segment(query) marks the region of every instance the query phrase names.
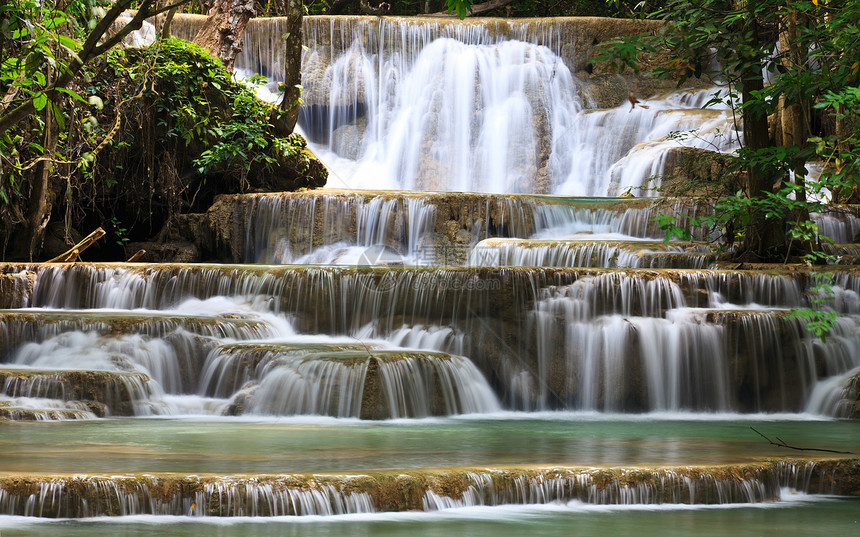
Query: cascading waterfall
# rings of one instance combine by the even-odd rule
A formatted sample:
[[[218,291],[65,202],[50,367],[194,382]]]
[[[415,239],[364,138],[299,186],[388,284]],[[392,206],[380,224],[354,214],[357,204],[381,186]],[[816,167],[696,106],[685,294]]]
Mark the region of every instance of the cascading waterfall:
[[[708,309],[688,308],[685,293],[674,283],[633,279],[623,274],[612,273],[580,280],[571,285],[551,288],[537,301],[534,316],[538,356],[538,381],[525,387],[537,393],[525,398],[537,401],[538,407],[563,406],[587,410],[631,412],[642,408],[655,411],[799,411],[805,408],[828,414],[837,413],[838,400],[815,390],[818,384],[830,385],[858,365],[858,318],[852,314],[838,318],[828,343],[808,337],[799,319],[787,318],[785,309],[729,309],[718,292],[710,291]],[[773,284],[791,285],[783,279],[770,277],[745,292],[748,301],[758,300],[771,306],[798,306],[802,303],[793,285],[788,293]],[[719,277],[705,287],[719,287]]]
[[[309,197],[285,196],[254,197],[248,211],[250,215],[246,245],[245,259],[249,261],[271,263],[358,265],[383,264],[418,264],[428,235],[435,227],[435,207],[418,198],[385,198],[380,196],[343,195],[331,196],[322,195]]]
[[[716,255],[706,246],[683,244],[626,243],[575,241],[550,241],[507,239],[488,239],[478,243],[470,252],[467,264],[471,266],[532,266],[630,268],[684,268],[701,269],[710,266],[716,259]]]
[[[303,28],[308,49],[302,58],[303,100],[300,124],[331,171],[330,184],[342,188],[371,188],[609,196],[632,190],[638,195],[654,195],[649,178],[660,173],[664,153],[682,145],[732,150],[738,142],[730,114],[720,109],[699,110],[717,89],[651,99],[643,106],[600,109],[592,91],[571,72],[586,66],[577,64],[576,47],[560,33],[576,32],[534,22],[493,21],[468,24],[447,24],[429,20],[307,17]],[[282,63],[273,45],[285,31],[281,20],[250,23],[243,38],[244,51],[236,60],[237,73],[260,73],[278,82],[282,77]],[[667,138],[671,133],[695,131],[694,136]],[[178,35],[192,34],[179,28]]]
[[[43,356],[62,356],[47,348],[64,349],[62,364],[81,356],[81,367],[139,371],[161,395],[148,398],[159,413],[245,413],[391,417],[486,412],[504,408],[595,410],[613,412],[769,412],[802,411],[819,383],[842,376],[859,366],[860,282],[852,272],[837,272],[830,306],[842,313],[825,344],[806,333],[801,320],[788,318],[786,308],[809,306],[811,278],[797,274],[687,270],[621,272],[609,269],[452,267],[353,268],[224,266],[138,268],[82,267],[39,267],[28,303],[36,307],[50,306],[47,319],[63,319],[63,308],[98,308],[103,304],[116,304],[117,291],[133,282],[136,292],[126,298],[126,308],[162,308],[170,321],[144,322],[148,314],[126,313],[124,325],[102,314],[112,333],[100,333],[82,317],[65,334],[18,338],[35,342],[11,349],[6,356],[33,356],[14,360],[27,367],[58,367]],[[377,377],[384,402],[366,403],[366,384]],[[838,400],[824,408],[820,403],[817,412],[835,414]],[[210,355],[180,351],[192,344]],[[199,313],[208,307],[211,317]]]
[[[0,515],[71,518],[113,516],[270,517],[438,510],[479,506],[553,504],[552,510],[586,506],[776,504],[788,495],[856,493],[857,460],[760,461],[776,451],[754,437],[700,435],[701,422],[729,420],[814,430],[815,444],[841,440],[838,417],[852,415],[860,404],[860,276],[855,267],[724,270],[708,240],[718,238],[720,230],[693,229],[693,240],[666,242],[655,215],[675,216],[682,225],[713,209],[691,199],[656,199],[660,173],[674,165],[681,145],[733,151],[740,137],[726,109],[700,109],[714,88],[677,91],[627,104],[628,83],[614,76],[591,76],[593,47],[608,36],[579,22],[306,17],[301,127],[332,170],[331,189],[304,192],[221,196],[194,224],[216,257],[253,265],[22,264],[0,266],[0,346],[0,421],[81,420],[70,424],[17,424],[25,433],[0,436],[0,449],[9,460],[0,473]],[[250,21],[237,67],[239,71],[280,79],[283,19]],[[836,244],[826,247],[845,265],[860,255],[854,241],[860,222],[849,207],[812,217]],[[826,340],[813,337],[789,309],[806,307],[839,313]],[[189,37],[200,26],[181,17],[174,30]],[[716,437],[721,448],[700,449]]]

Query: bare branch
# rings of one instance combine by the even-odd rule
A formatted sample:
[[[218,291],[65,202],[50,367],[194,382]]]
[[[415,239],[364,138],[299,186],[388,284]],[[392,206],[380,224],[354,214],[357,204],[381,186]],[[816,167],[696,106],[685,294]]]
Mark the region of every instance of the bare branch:
[[[772,445],[800,451],[813,451],[830,453],[841,454],[854,454],[854,452],[815,448],[796,447],[788,444],[778,437],[776,437],[777,442],[776,443],[750,425],[750,429],[765,439]]]
[[[70,249],[62,254],[49,260],[48,263],[67,262],[75,261],[79,258],[79,254],[106,234],[102,228],[98,228],[81,241]]]

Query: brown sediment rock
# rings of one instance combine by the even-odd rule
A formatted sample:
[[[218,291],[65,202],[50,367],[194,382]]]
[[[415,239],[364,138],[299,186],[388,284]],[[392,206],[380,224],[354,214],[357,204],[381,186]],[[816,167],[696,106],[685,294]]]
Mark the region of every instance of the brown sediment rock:
[[[664,170],[661,180],[661,194],[668,196],[680,196],[718,198],[722,196],[732,195],[744,181],[743,172],[733,165],[733,156],[705,149],[681,146],[668,150],[665,155]]]
[[[840,402],[840,408],[841,414],[850,419],[860,419],[860,371],[851,377],[843,390],[842,399]]]
[[[25,307],[28,303],[34,287],[36,278],[36,273],[25,270],[18,272],[4,272],[0,273],[0,309],[17,308]]]

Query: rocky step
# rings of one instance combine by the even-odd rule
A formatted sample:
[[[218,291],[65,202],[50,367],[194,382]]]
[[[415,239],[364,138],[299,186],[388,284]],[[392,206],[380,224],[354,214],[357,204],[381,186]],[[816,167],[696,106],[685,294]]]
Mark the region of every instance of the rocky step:
[[[0,385],[3,395],[10,398],[33,398],[57,400],[85,406],[87,410],[97,415],[132,416],[137,414],[136,405],[145,404],[150,397],[149,377],[141,373],[125,372],[72,370],[43,370],[0,368]],[[21,416],[26,420],[30,413],[21,411]],[[6,417],[14,416],[14,412],[5,412]],[[14,407],[6,407],[7,411]]]
[[[64,333],[77,331],[100,334],[109,337],[132,334],[137,334],[152,338],[164,338],[174,334],[180,329],[191,335],[213,338],[258,339],[271,335],[271,326],[258,318],[236,314],[210,315],[195,315],[179,314],[168,311],[154,312],[103,310],[0,309],[0,362],[8,360],[11,353],[23,343],[38,343]]]
[[[47,476],[0,476],[0,514],[57,518],[140,515],[205,516],[219,517],[244,516],[254,517],[324,515],[375,512],[428,511],[465,506],[515,504],[539,504],[576,501],[599,505],[693,504],[698,505],[771,502],[779,500],[782,486],[811,494],[860,495],[860,462],[856,459],[803,460],[781,459],[750,465],[726,465],[714,467],[475,469],[370,472],[357,475],[301,475],[199,476],[195,475]]]
[[[27,398],[25,402],[19,398],[0,402],[0,421],[12,421],[16,422],[27,421],[57,421],[91,419],[105,416],[106,409],[105,405],[91,401],[69,401],[59,402],[55,400],[41,400]],[[44,407],[39,406],[42,401]]]
[[[386,350],[365,348],[349,350],[321,350],[297,353],[292,349],[283,354],[272,350],[256,369],[236,367],[228,360],[213,359],[204,377],[208,395],[216,397],[230,396],[238,386],[243,386],[234,397],[226,412],[229,416],[251,412],[278,415],[305,414],[319,414],[340,417],[356,417],[367,420],[445,416],[467,412],[486,412],[498,410],[498,403],[480,372],[468,359],[439,352],[412,350]]]
[[[712,245],[678,242],[594,240],[585,235],[575,239],[487,239],[480,242],[471,250],[467,264],[473,266],[525,266],[635,268],[668,268],[699,269],[710,268],[718,259]]]

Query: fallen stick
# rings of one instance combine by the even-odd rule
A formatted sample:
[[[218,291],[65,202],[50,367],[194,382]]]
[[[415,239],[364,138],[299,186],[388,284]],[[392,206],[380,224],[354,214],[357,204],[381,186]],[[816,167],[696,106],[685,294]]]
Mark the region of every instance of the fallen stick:
[[[144,255],[145,255],[146,251],[145,249],[140,249],[127,260],[126,263],[129,263],[134,262]]]
[[[751,429],[766,440],[772,445],[800,451],[814,451],[839,454],[853,454],[853,452],[847,451],[842,451],[826,449],[797,447],[789,445],[777,436],[776,438],[777,442],[776,443],[750,425],[750,429]]]
[[[73,262],[79,259],[80,253],[97,241],[99,239],[105,235],[105,231],[101,228],[97,228],[81,241],[72,247],[72,248],[60,255],[47,261],[49,263]]]

